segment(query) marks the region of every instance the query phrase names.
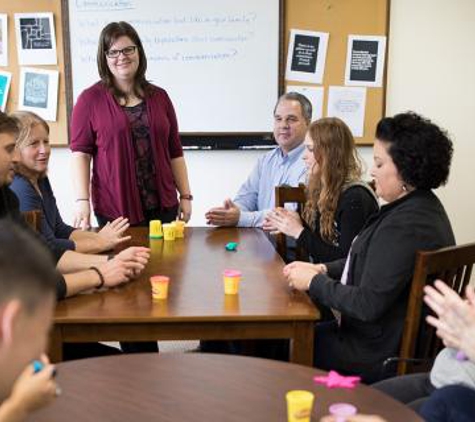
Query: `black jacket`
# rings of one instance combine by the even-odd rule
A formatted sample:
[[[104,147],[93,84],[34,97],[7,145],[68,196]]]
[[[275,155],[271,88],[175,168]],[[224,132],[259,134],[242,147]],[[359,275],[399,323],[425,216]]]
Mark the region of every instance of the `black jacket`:
[[[24,220],[19,208],[19,203],[18,199],[8,186],[0,187],[0,219],[9,218],[12,222],[12,224],[18,224],[26,230],[33,236],[34,236],[47,247],[42,238],[33,231]],[[63,299],[66,295],[66,284],[63,276],[58,277],[56,286],[58,299]],[[58,262],[64,251],[54,250],[47,248],[53,256],[54,262]]]
[[[410,286],[415,264],[416,250],[432,250],[452,245],[455,241],[450,222],[442,205],[436,196],[430,191],[417,190],[402,198],[382,207],[380,211],[369,219],[364,228],[354,242],[350,252],[347,284],[343,285],[339,281],[343,273],[345,260],[335,261],[327,264],[328,274],[314,276],[309,291],[311,298],[319,304],[329,307],[341,312],[341,323],[335,339],[339,356],[335,357],[342,369],[351,372],[362,372],[380,364],[388,357],[397,355],[402,334]]]
[[[312,258],[313,262],[327,262],[346,257],[350,248],[352,241],[361,230],[365,223],[371,215],[378,211],[379,207],[374,195],[369,191],[370,187],[365,187],[360,184],[356,184],[348,188],[341,193],[335,213],[334,220],[335,229],[337,234],[337,241],[333,244],[329,243],[321,237],[320,230],[320,214],[316,215],[315,229],[312,231],[309,226],[305,224],[304,229],[297,240],[297,246],[302,247],[308,254]]]

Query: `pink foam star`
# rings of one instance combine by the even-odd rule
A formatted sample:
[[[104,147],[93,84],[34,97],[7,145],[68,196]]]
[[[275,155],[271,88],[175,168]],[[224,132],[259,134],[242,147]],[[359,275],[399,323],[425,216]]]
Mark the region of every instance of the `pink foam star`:
[[[315,383],[324,384],[329,388],[347,388],[351,389],[355,388],[360,381],[362,377],[354,376],[343,376],[332,370],[328,374],[327,376],[315,376],[314,379]]]

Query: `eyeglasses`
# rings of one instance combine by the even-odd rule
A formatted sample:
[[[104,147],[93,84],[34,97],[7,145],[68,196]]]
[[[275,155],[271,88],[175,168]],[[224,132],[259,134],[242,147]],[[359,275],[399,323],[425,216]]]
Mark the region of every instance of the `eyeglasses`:
[[[129,56],[134,54],[137,48],[137,46],[129,46],[119,50],[109,50],[105,53],[108,58],[117,58],[119,57],[121,53],[125,56]]]

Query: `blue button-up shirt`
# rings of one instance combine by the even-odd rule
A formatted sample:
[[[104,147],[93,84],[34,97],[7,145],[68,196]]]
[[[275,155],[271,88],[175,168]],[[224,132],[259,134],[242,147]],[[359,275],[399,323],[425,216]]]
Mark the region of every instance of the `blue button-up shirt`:
[[[285,154],[280,147],[275,149],[260,157],[257,164],[246,181],[241,187],[234,200],[235,203],[241,210],[238,226],[243,227],[261,227],[266,215],[269,210],[275,208],[275,187],[281,185],[297,186],[301,183],[305,183],[306,179],[306,169],[302,157],[305,148],[303,144]]]

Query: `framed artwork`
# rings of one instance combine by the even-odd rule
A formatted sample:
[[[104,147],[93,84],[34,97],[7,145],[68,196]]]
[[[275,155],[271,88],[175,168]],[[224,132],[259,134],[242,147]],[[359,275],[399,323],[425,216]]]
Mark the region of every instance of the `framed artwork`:
[[[36,113],[44,119],[50,121],[56,121],[57,117],[58,89],[59,72],[55,70],[49,70],[30,68],[21,68],[20,73],[20,83],[18,109]]]
[[[57,60],[56,42],[53,13],[20,13],[15,15],[15,23],[18,59],[19,65],[57,65]]]

